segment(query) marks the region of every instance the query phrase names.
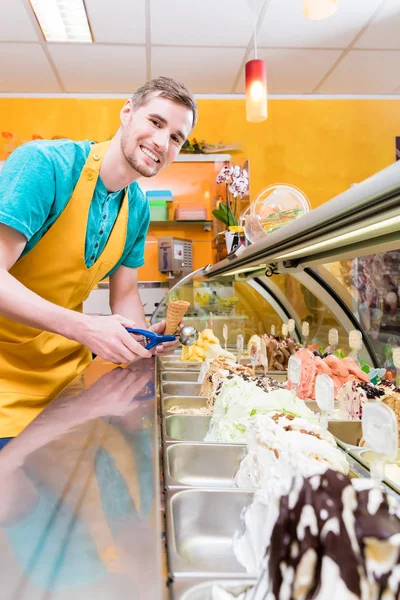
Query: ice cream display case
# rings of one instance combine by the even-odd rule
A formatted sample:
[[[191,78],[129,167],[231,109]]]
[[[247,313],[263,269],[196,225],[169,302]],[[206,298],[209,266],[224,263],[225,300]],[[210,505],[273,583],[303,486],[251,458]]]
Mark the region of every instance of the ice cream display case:
[[[173,600],[260,600],[279,597],[283,587],[287,598],[294,598],[300,584],[306,597],[318,588],[324,598],[375,598],[378,587],[393,599],[400,596],[400,584],[393,575],[399,568],[398,535],[400,531],[400,470],[397,451],[400,408],[399,367],[396,351],[400,346],[400,166],[395,164],[302,217],[218,263],[189,275],[171,290],[154,315],[154,321],[164,318],[169,300],[184,299],[191,304],[185,320],[200,331],[195,347],[179,349],[174,356],[158,360],[158,375],[162,428],[164,486],[166,490],[167,549],[171,591]],[[366,403],[381,410],[380,443],[385,436],[395,447],[383,457],[370,447],[370,423]],[[364,525],[375,518],[375,508],[389,527],[384,531],[378,527],[373,532],[374,542],[383,549],[376,557],[383,570],[372,568]],[[305,565],[300,556],[311,556],[317,544],[319,558],[337,548],[337,556],[326,569],[317,569],[312,559]],[[345,523],[336,518],[349,508],[345,496],[364,508]],[[330,517],[334,522],[328,550],[325,543]],[[362,569],[349,575],[346,565],[363,563]],[[344,545],[341,536],[357,539],[357,547]],[[329,593],[329,583],[334,572],[338,587]],[[386,549],[393,560],[383,566]],[[329,410],[323,403],[332,398]],[[293,368],[300,363],[300,376]],[[392,429],[386,427],[393,416]],[[374,494],[378,503],[372,509]]]

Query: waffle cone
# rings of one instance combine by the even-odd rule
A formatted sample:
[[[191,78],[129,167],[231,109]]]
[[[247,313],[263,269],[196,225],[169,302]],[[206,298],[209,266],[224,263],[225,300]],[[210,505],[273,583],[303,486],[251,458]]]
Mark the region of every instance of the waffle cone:
[[[191,303],[183,300],[178,301],[170,301],[167,308],[166,325],[164,333],[167,335],[174,334],[187,311]]]

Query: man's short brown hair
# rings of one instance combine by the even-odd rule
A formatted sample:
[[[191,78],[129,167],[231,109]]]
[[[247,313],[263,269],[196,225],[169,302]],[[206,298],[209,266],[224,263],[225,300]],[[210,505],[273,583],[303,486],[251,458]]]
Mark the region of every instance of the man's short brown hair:
[[[142,86],[136,90],[131,99],[134,109],[137,109],[145,105],[149,100],[151,96],[155,93],[160,97],[166,98],[180,104],[184,105],[192,111],[193,118],[192,129],[194,128],[197,120],[197,104],[195,98],[187,88],[181,83],[169,77],[160,76],[147,82]]]

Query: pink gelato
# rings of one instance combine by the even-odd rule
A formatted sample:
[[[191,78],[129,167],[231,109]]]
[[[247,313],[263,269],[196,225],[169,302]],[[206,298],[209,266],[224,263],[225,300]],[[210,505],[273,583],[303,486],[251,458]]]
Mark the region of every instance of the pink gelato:
[[[341,359],[333,355],[329,355],[323,359],[314,355],[310,350],[303,348],[295,354],[300,358],[302,365],[301,381],[297,388],[297,396],[302,399],[315,399],[315,385],[317,374],[325,374],[332,378],[334,385],[336,398],[339,389],[346,383],[350,381],[360,381],[369,382],[368,375],[361,370],[353,359],[349,357]],[[293,387],[289,381],[288,388],[290,389]]]

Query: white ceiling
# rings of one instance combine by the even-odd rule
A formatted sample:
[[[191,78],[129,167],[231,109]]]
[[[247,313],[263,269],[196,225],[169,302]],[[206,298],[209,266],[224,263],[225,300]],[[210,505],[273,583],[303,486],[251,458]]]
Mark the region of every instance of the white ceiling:
[[[182,80],[195,94],[240,94],[244,92],[244,65],[253,55],[253,29],[256,22],[258,53],[267,63],[269,94],[330,94],[361,95],[400,94],[400,0],[338,0],[338,12],[332,17],[322,21],[309,21],[302,16],[302,0],[152,0],[84,0],[95,42],[91,44],[45,43],[28,0],[0,0],[0,93],[66,93],[129,94],[147,79],[162,74]]]

